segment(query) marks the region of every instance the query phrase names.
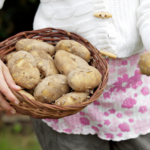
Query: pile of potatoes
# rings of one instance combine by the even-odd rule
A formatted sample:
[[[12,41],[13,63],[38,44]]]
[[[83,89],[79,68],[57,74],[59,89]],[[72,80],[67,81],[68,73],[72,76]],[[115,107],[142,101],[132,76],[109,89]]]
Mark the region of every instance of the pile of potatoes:
[[[61,40],[54,46],[48,43],[44,42],[40,40],[32,39],[22,39],[16,43],[16,51],[9,53],[6,58],[8,68],[13,78],[17,85],[21,86],[23,90],[19,91],[20,93],[24,95],[30,99],[36,100],[43,103],[47,103],[55,105],[63,106],[67,106],[79,104],[89,99],[91,95],[91,91],[99,85],[102,79],[102,76],[98,70],[92,66],[87,63],[90,61],[91,57],[89,50],[84,46],[77,42],[72,40]]]

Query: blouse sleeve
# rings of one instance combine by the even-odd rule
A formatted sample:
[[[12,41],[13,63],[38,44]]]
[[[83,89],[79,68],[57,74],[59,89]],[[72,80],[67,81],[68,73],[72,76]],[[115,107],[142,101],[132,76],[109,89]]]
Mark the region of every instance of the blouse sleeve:
[[[2,9],[3,5],[5,0],[0,0],[0,9]]]
[[[141,34],[142,41],[146,50],[150,51],[150,0],[140,0],[140,4],[137,10],[137,15],[138,19],[137,26],[139,30],[140,36]]]

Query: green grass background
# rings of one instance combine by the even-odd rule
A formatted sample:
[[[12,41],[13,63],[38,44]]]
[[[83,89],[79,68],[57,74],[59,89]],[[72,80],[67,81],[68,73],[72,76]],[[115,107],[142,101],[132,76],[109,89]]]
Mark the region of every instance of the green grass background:
[[[0,127],[0,150],[42,150],[34,133],[31,124],[25,125],[20,125],[17,123],[18,124],[10,125],[3,125],[3,127]]]

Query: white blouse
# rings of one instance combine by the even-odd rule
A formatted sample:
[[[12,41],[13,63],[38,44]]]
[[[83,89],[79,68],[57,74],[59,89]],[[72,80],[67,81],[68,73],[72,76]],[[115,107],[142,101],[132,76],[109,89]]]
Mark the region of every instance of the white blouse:
[[[118,58],[122,58],[130,56],[134,54],[142,52],[145,49],[150,50],[150,23],[149,25],[150,19],[150,0],[90,0],[41,0],[41,3],[36,14],[34,22],[34,29],[38,29],[47,27],[51,27],[58,28],[77,33],[86,39],[92,44],[99,50],[109,51],[110,52],[117,55]],[[96,12],[100,13],[105,12],[112,14],[112,18],[100,18],[93,16]]]
[[[41,0],[39,7],[35,16],[33,27],[35,29],[39,29],[47,27],[52,27],[62,29],[79,34],[93,44],[98,50],[102,50],[110,52],[114,54],[119,58],[129,57],[134,54],[142,52],[145,49],[150,51],[150,0],[90,0]],[[106,13],[112,14],[112,17],[106,19],[102,14],[102,18],[95,17],[94,14],[96,13],[100,14],[105,12]],[[2,7],[4,0],[0,0],[0,7]]]

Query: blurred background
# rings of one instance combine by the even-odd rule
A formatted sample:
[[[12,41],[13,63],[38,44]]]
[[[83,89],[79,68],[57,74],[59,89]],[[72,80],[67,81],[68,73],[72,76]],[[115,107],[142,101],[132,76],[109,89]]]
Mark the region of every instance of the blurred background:
[[[0,41],[2,41],[11,36],[19,32],[30,30],[34,29],[33,28],[33,20],[39,4],[40,2],[40,0],[5,0],[3,8],[0,11]]]
[[[34,133],[33,128],[31,124],[30,119],[28,116],[23,116],[18,114],[14,115],[8,114],[9,113],[0,112],[0,150],[41,150],[40,146]],[[0,42],[6,39],[11,36],[15,35],[19,32],[32,30],[33,28],[33,22],[34,16],[37,10],[40,0],[5,0],[4,6],[3,7],[0,11]]]

